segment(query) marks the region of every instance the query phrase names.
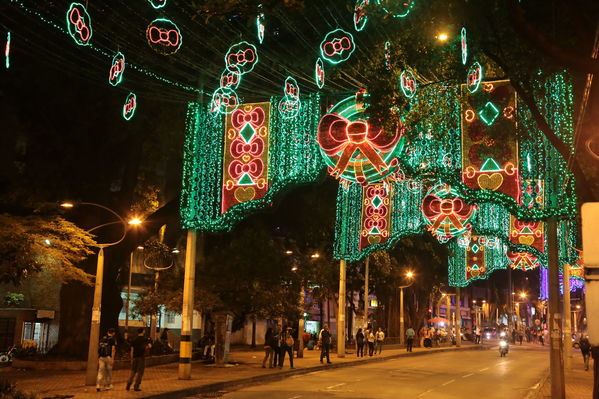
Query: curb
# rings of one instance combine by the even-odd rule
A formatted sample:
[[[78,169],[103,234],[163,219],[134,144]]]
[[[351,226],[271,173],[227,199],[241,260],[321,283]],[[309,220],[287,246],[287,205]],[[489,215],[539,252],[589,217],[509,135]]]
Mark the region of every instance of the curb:
[[[550,374],[550,370],[546,369],[543,374],[543,375],[535,385],[531,388],[529,393],[526,395],[524,399],[542,399],[542,392],[544,387],[547,383],[549,380]]]
[[[379,357],[374,357],[370,359],[358,360],[341,363],[334,363],[330,365],[322,365],[290,370],[278,373],[261,375],[240,379],[215,383],[152,395],[142,397],[146,399],[167,399],[188,397],[200,394],[213,393],[227,389],[238,389],[254,385],[282,380],[292,376],[301,375],[319,371],[350,367],[404,357],[422,356],[439,353],[458,351],[477,350],[487,350],[491,348],[483,345],[478,346],[457,348],[446,348],[433,351],[428,351],[405,353]]]

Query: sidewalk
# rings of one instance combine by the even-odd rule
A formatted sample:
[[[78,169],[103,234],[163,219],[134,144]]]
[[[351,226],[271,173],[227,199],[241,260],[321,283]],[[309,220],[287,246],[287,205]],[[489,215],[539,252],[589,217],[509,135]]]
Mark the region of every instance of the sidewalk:
[[[214,393],[224,390],[282,379],[292,375],[304,374],[330,368],[347,367],[377,361],[405,356],[417,356],[448,351],[486,349],[484,347],[466,342],[461,348],[447,347],[428,349],[414,348],[414,352],[406,354],[405,349],[384,348],[382,355],[376,355],[372,357],[356,358],[354,354],[349,354],[344,358],[338,358],[335,352],[331,354],[332,365],[320,364],[319,359],[320,352],[305,350],[303,359],[294,358],[294,370],[289,369],[288,359],[285,359],[285,367],[281,370],[260,367],[264,351],[258,350],[245,351],[241,350],[230,353],[229,360],[230,364],[223,368],[204,364],[200,361],[192,362],[192,380],[177,380],[178,363],[151,367],[146,369],[140,392],[124,391],[129,370],[117,370],[113,372],[114,390],[97,393],[94,387],[84,387],[85,372],[34,371],[7,369],[0,369],[0,376],[15,380],[18,388],[27,391],[37,393],[41,399],[72,395],[75,399],[142,398],[181,398],[202,393]]]
[[[582,356],[579,350],[573,350],[572,370],[565,370],[566,396],[569,399],[588,399],[592,397],[593,381],[593,373],[592,369],[593,365],[593,359],[590,360],[589,371],[585,371]],[[551,399],[551,383],[548,370],[547,378],[546,378],[541,382],[541,386],[536,396],[533,396],[534,399]]]

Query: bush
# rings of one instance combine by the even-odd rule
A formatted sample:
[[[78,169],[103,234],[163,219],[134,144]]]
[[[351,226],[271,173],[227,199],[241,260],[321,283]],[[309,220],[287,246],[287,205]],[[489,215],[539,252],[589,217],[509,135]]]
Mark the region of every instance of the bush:
[[[0,378],[0,398],[5,399],[38,399],[37,395],[32,393],[27,393],[17,389],[15,382],[9,380],[4,378]]]
[[[21,305],[25,299],[24,294],[8,292],[5,296],[4,299],[5,305],[11,307],[16,306],[14,307]]]

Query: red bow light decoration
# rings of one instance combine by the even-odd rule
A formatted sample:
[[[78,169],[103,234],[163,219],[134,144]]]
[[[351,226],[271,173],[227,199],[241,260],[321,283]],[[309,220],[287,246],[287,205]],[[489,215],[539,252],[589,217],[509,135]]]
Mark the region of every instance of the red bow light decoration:
[[[254,107],[251,111],[247,112],[242,109],[238,109],[233,112],[231,116],[231,122],[234,128],[239,130],[245,126],[248,122],[254,129],[260,128],[259,127],[264,124],[265,118],[265,114],[264,109],[259,107]]]
[[[430,190],[424,198],[422,205],[422,213],[427,221],[428,227],[432,234],[435,235],[440,242],[445,242],[454,237],[462,234],[469,230],[471,226],[468,222],[473,215],[476,207],[464,202],[451,187],[444,185],[439,185]]]

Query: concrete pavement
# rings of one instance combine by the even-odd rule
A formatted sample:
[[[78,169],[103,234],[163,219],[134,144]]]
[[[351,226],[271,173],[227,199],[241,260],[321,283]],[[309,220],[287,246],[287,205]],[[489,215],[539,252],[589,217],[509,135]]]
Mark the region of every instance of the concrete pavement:
[[[507,357],[500,358],[497,350],[452,352],[439,353],[430,356],[404,357],[347,368],[343,368],[324,372],[320,371],[258,386],[247,387],[224,395],[225,399],[257,399],[262,398],[277,399],[344,398],[377,399],[417,398],[430,399],[456,399],[484,397],[486,399],[525,398],[538,389],[538,382],[546,373],[548,365],[548,354],[545,348],[528,346],[524,347],[512,347]]]

